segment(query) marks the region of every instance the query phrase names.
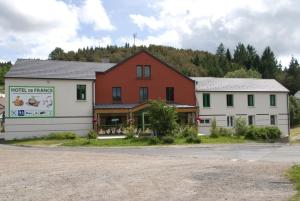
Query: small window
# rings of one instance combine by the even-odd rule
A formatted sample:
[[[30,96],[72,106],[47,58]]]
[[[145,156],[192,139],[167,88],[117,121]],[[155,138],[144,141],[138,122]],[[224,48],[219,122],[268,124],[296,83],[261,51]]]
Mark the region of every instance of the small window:
[[[137,79],[142,79],[143,74],[143,70],[141,65],[138,65],[136,69],[137,77]]]
[[[205,119],[205,123],[208,124],[210,123],[210,119]]]
[[[276,95],[272,94],[270,96],[270,106],[276,106]]]
[[[206,118],[204,119],[200,119],[200,124],[210,124],[211,123],[211,119],[210,118]]]
[[[144,78],[146,79],[150,79],[151,77],[151,66],[149,65],[145,65],[144,68]]]
[[[169,102],[174,102],[174,88],[172,87],[167,87],[166,90],[166,101]]]
[[[250,115],[249,117],[248,115],[248,125],[254,125],[255,118],[254,115]]]
[[[272,125],[276,125],[277,123],[277,119],[276,115],[270,115],[270,124]]]
[[[113,87],[112,90],[112,96],[113,102],[121,102],[121,87]]]
[[[234,125],[234,117],[232,116],[227,116],[227,127],[233,127]]]
[[[77,85],[77,100],[86,100],[86,85]]]
[[[233,107],[234,105],[233,94],[228,94],[226,95],[227,101],[227,106],[229,107]]]
[[[248,95],[248,105],[249,107],[253,107],[254,105],[254,95],[250,94],[252,95]]]
[[[139,92],[140,102],[144,102],[148,100],[148,88],[146,87],[140,87]]]
[[[208,93],[204,93],[203,96],[203,107],[210,107],[210,94]]]

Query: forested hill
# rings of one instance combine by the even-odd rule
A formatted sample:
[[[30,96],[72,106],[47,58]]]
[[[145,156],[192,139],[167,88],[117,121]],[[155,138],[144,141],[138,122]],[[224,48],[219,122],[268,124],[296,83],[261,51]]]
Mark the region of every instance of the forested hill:
[[[130,47],[128,43],[123,47],[112,46],[102,47],[90,47],[79,49],[75,52],[74,51],[64,52],[62,48],[57,48],[50,53],[49,59],[59,60],[82,61],[99,62],[103,61],[117,63],[137,52],[143,48],[165,62],[176,68],[181,72],[188,76],[238,77],[273,78],[279,81],[291,91],[291,95],[300,89],[300,67],[296,59],[292,58],[290,65],[286,68],[283,68],[277,61],[276,57],[270,47],[266,47],[262,54],[260,56],[253,46],[239,43],[233,52],[232,52],[221,44],[217,47],[215,54],[203,51],[187,49],[178,49],[171,47],[153,45],[147,46]]]

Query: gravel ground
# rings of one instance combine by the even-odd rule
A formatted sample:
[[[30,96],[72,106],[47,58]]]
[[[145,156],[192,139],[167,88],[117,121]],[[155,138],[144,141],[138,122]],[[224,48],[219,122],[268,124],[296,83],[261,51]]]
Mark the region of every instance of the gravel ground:
[[[26,200],[42,201],[51,200],[129,200],[133,201],[150,200],[180,200],[184,201],[193,200],[213,201],[224,200],[236,200],[240,201],[247,200],[261,201],[276,200],[286,200],[295,193],[292,185],[282,174],[291,165],[286,163],[223,159],[201,158],[190,155],[173,156],[161,155],[143,155],[111,152],[77,151],[48,149],[14,148],[7,146],[0,146],[0,200]]]

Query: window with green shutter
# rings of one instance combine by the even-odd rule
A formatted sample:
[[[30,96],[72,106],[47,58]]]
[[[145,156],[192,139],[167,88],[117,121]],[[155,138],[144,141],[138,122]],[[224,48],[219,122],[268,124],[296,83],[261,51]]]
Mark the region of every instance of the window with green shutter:
[[[248,94],[248,106],[254,106],[254,95],[250,94],[249,96]]]
[[[210,107],[210,94],[208,93],[204,93],[203,96],[203,107]]]
[[[234,105],[233,94],[228,94],[226,95],[227,103],[228,108],[229,107],[233,107]]]
[[[272,94],[270,96],[270,106],[276,106],[276,95]]]

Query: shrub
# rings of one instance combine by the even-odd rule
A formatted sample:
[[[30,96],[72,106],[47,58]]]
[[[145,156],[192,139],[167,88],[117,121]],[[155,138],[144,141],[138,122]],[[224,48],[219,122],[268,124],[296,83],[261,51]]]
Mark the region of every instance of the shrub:
[[[92,130],[90,130],[87,135],[87,137],[89,140],[92,139],[97,139],[97,135],[96,131]]]
[[[201,139],[200,138],[196,136],[191,136],[191,135],[187,137],[186,138],[186,142],[189,143],[194,143],[198,144],[201,143]]]
[[[55,139],[59,140],[68,139],[74,139],[78,137],[79,136],[72,132],[58,132],[56,133],[50,133],[47,137],[46,135],[45,139]]]
[[[244,136],[246,134],[248,127],[245,119],[241,117],[238,117],[235,121],[234,130],[235,128],[235,134],[238,136]]]
[[[211,124],[211,126],[210,133],[211,131],[210,137],[215,138],[219,137],[218,136],[218,128],[217,127],[216,120],[214,117]]]
[[[155,145],[160,143],[160,139],[159,138],[155,136],[156,137],[153,137],[149,138],[148,144],[151,145]]]
[[[219,136],[233,136],[234,135],[234,131],[232,129],[224,128],[219,128],[217,131]]]
[[[179,134],[179,137],[183,137],[185,138],[191,136],[196,136],[197,138],[198,134],[198,131],[196,127],[194,126],[186,126],[184,127],[183,127]]]
[[[163,144],[170,144],[174,143],[175,139],[171,136],[166,136],[162,137],[162,140]]]
[[[134,138],[135,134],[135,126],[131,125],[129,126],[124,129],[125,131],[126,139],[130,139]]]
[[[281,132],[277,127],[258,127],[253,126],[249,127],[246,133],[245,137],[246,139],[255,140],[261,140],[274,141],[280,138]]]
[[[149,111],[149,120],[151,127],[151,128],[154,132],[156,134],[159,136],[163,136],[167,134],[173,134],[174,129],[177,127],[177,113],[175,109],[175,107],[168,106],[165,102],[158,100],[154,100],[156,101],[150,101],[150,105],[148,109]]]

